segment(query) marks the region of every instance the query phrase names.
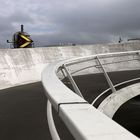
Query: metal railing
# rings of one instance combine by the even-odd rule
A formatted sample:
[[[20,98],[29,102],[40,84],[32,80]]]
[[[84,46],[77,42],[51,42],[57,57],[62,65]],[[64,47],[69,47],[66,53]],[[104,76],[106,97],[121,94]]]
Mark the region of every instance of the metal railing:
[[[102,59],[129,56],[139,56],[140,51],[132,51],[130,52],[120,52],[116,53],[100,54],[86,57],[82,57],[65,61],[58,63],[51,64],[43,71],[42,76],[42,83],[44,87],[46,95],[49,100],[60,116],[71,132],[75,138],[80,140],[91,139],[91,134],[95,139],[96,133],[101,134],[99,135],[103,137],[104,133],[111,136],[111,138],[114,134],[118,136],[116,137],[121,137],[120,132],[124,135],[125,138],[137,139],[135,136],[128,132],[120,126],[119,126],[111,120],[100,113],[90,105],[84,100],[82,95],[71,74],[67,68],[69,66],[86,62],[93,60],[97,62],[99,67],[103,72],[106,79],[113,93],[116,92],[115,86],[113,84],[106,71],[106,70],[103,65],[106,65],[107,63],[102,64],[100,60]],[[75,93],[77,93],[77,95],[72,91],[68,88],[58,79],[57,74],[60,70],[64,76],[67,76],[74,89]],[[49,116],[52,115],[51,109],[49,109],[52,105],[49,105],[48,110],[48,114],[50,114],[48,117],[50,118],[52,123],[49,125],[50,129],[55,140],[60,139],[54,126],[53,118]],[[98,126],[97,122],[95,121],[99,121],[102,120],[103,124],[102,128]],[[112,132],[111,132],[113,128],[120,128],[116,130]],[[80,120],[77,119],[76,115],[80,115]],[[112,126],[107,126],[108,122],[110,122]],[[94,134],[92,134],[93,130],[95,130]],[[89,115],[91,119],[90,121],[89,119]],[[82,122],[82,121],[84,121],[84,126]],[[138,59],[132,59],[135,60],[140,60]],[[97,128],[98,130],[100,132],[97,132]],[[110,130],[111,131],[106,131],[106,130]],[[111,64],[110,62],[107,64]],[[118,61],[119,62],[114,62],[116,63],[120,62]],[[94,119],[91,118],[93,117]]]
[[[136,78],[122,82],[113,86],[116,88],[119,88],[117,87],[121,86],[125,87],[125,85],[131,85],[129,84],[140,82],[140,77],[138,78]],[[112,89],[110,88],[109,88],[103,92],[98,96],[95,98],[91,104],[94,106],[97,101],[104,95]]]

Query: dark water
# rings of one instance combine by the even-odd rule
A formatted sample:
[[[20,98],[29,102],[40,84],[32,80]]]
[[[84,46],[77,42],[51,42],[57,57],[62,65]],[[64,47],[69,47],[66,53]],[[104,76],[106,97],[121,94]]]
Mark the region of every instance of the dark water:
[[[40,82],[36,83],[7,89],[0,91],[0,138],[3,140],[51,140],[51,138],[48,127],[46,115],[46,99],[43,88]],[[86,100],[90,102],[99,94],[107,88],[109,88],[102,74],[96,74],[98,75],[93,75],[79,76],[74,78],[78,85]],[[140,132],[139,125],[140,119],[139,121],[140,115],[138,112],[140,112],[139,102],[140,100],[136,98],[137,99],[133,99],[133,102],[127,103],[121,108],[119,112],[117,112],[114,118],[117,122],[122,123],[125,127],[127,126],[129,130],[134,132],[136,134]],[[121,72],[117,73],[115,72],[109,74],[114,83],[118,83],[135,77],[140,76],[140,71],[130,71],[128,72]],[[62,140],[74,140],[74,139],[69,132],[55,111],[53,111],[56,125]],[[127,116],[133,111],[133,115],[129,115],[130,117]],[[132,121],[130,125],[129,119]],[[128,113],[126,116],[126,112]]]

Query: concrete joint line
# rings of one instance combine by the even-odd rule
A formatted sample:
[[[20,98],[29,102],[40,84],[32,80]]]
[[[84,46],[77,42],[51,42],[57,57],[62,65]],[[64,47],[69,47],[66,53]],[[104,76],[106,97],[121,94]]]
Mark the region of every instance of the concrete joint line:
[[[73,102],[61,103],[58,104],[58,115],[59,113],[61,104],[62,105],[66,105],[79,104],[89,104],[89,103],[85,101],[86,102]]]

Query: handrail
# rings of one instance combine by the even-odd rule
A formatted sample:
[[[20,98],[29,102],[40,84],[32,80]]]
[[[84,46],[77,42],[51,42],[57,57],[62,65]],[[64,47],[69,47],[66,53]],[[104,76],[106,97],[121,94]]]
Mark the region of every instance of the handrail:
[[[139,78],[136,78],[122,82],[118,84],[114,85],[115,88],[121,85],[125,84],[139,80],[140,80],[140,76]],[[100,95],[95,98],[91,104],[92,105],[94,105],[99,98],[105,94],[110,90],[112,89],[109,88],[107,89],[100,94]]]
[[[140,60],[138,59],[129,59],[127,60],[122,61],[118,61],[107,63],[102,63],[103,67],[105,65],[108,65],[118,63],[127,62],[136,60]],[[87,66],[83,68],[81,68],[71,73],[72,75],[82,71],[86,69],[94,67],[96,67],[100,66],[96,64],[96,65]]]
[[[112,91],[112,92],[116,92],[116,90],[112,82],[105,69],[102,65],[102,64],[98,56],[97,55],[97,60],[102,70],[107,81],[109,86],[110,86],[110,87]]]
[[[65,62],[65,65],[68,66],[76,64],[81,63],[95,59],[96,59],[97,56],[101,58],[99,59],[108,58],[122,56],[126,56],[136,54],[140,55],[140,51],[128,51],[126,52],[122,52],[110,53],[100,54],[87,56],[81,57],[70,59],[70,60]]]
[[[47,114],[48,124],[51,136],[52,136],[52,140],[60,140],[60,138],[55,126],[55,124],[53,118],[52,111],[52,107],[50,102],[48,99],[47,104]]]
[[[113,57],[117,57],[122,55],[126,56],[128,55],[139,54],[140,52],[140,51],[133,51],[129,52],[122,52],[103,54],[94,55],[85,57],[77,58],[57,63],[50,64],[50,65],[45,68],[42,74],[42,83],[45,90],[45,93],[47,97],[51,103],[58,113],[61,118],[64,122],[70,131],[77,140],[89,140],[94,138],[95,140],[99,138],[100,136],[100,139],[107,139],[111,140],[113,136],[115,140],[121,138],[125,139],[129,139],[138,140],[138,138],[129,132],[97,110],[89,104],[82,98],[78,95],[77,95],[63,84],[58,78],[56,74],[61,68],[63,65],[68,66],[75,64],[84,62],[89,61],[95,59],[98,55],[101,59],[106,58]]]
[[[139,82],[134,84],[133,84],[121,89],[117,91],[116,92],[115,94],[111,94],[104,99],[99,106],[98,109],[99,110],[103,113],[107,115],[109,118],[113,118],[114,115],[121,106],[128,101],[133,98],[139,95],[140,95],[140,84]]]
[[[63,67],[65,71],[66,72],[69,79],[76,93],[83,98],[84,98],[76,84],[74,80],[68,70],[66,66],[64,64]]]

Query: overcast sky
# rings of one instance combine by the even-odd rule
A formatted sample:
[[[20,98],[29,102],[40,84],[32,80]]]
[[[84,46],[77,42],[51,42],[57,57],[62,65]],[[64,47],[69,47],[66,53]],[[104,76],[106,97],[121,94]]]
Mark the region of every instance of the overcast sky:
[[[94,43],[103,43],[114,42],[118,40],[120,36],[125,39],[129,38],[140,37],[140,0],[0,0],[0,47],[10,47],[6,42],[7,39],[11,40],[13,35],[16,31],[20,30],[20,25],[24,23],[25,31],[29,33],[34,41],[36,46],[43,46],[61,43],[91,44]]]

